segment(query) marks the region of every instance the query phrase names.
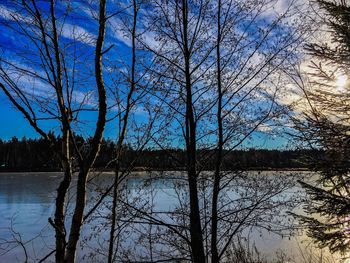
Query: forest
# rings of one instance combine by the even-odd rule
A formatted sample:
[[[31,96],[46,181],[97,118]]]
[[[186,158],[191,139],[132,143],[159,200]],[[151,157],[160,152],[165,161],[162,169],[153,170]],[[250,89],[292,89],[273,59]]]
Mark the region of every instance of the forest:
[[[59,158],[51,149],[47,147],[47,142],[43,139],[29,139],[23,138],[19,140],[15,137],[7,141],[0,140],[0,171],[5,172],[21,172],[48,171],[61,171]],[[312,156],[321,155],[321,150],[277,150],[255,149],[249,149],[247,150],[240,150],[230,151],[223,160],[222,167],[223,170],[243,170],[300,169],[305,169],[309,168],[307,160],[307,156]],[[186,162],[185,152],[180,149],[168,149],[164,150],[150,149],[144,149],[139,155],[137,161],[133,163],[133,169],[149,171],[156,170],[185,170]],[[96,170],[112,171],[115,163],[109,161],[115,157],[115,142],[112,140],[103,140],[101,146],[100,152],[93,166]],[[199,157],[199,166],[204,170],[212,170],[215,166],[215,159],[213,156],[213,151],[199,149],[197,153]],[[133,160],[138,153],[130,147],[124,146],[121,168],[126,169],[132,165],[127,160]],[[58,150],[61,144],[61,138],[55,138]],[[82,144],[86,144],[85,139],[81,136],[78,141]],[[174,155],[181,162],[175,162],[171,156]]]

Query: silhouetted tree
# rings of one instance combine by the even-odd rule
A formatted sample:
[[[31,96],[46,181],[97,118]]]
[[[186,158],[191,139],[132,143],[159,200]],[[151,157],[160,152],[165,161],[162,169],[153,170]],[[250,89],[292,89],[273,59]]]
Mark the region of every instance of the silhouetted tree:
[[[299,216],[302,222],[308,229],[308,235],[314,239],[321,247],[328,247],[332,252],[339,251],[344,253],[349,251],[350,203],[350,167],[349,90],[350,86],[347,80],[350,68],[350,7],[348,1],[330,1],[316,0],[315,5],[319,20],[315,24],[322,25],[320,30],[321,40],[307,45],[306,49],[311,56],[310,67],[304,76],[300,74],[293,77],[294,81],[303,89],[305,100],[303,118],[298,117],[294,119],[298,133],[297,137],[310,147],[319,150],[319,154],[309,156],[305,159],[310,167],[317,172],[317,179],[314,183],[306,182],[300,182],[311,199],[305,207],[306,216]]]
[[[67,36],[71,41],[67,43],[63,35],[67,30],[63,30],[67,16],[72,9],[68,2],[63,7],[63,16],[57,5],[60,4],[53,0],[44,2],[34,0],[28,1],[8,1],[10,9],[8,19],[1,24],[23,40],[22,46],[15,50],[8,50],[12,47],[6,47],[6,51],[13,52],[13,56],[1,55],[0,60],[0,88],[12,104],[26,119],[32,128],[43,138],[49,142],[48,146],[59,156],[60,164],[64,174],[57,190],[54,219],[48,218],[55,231],[55,261],[61,263],[65,262],[70,263],[75,262],[77,246],[83,221],[86,195],[86,186],[90,170],[94,163],[99,151],[106,122],[107,108],[106,90],[104,82],[102,60],[107,18],[106,13],[106,0],[100,0],[98,4],[98,12],[97,19],[98,23],[97,38],[93,40],[86,40],[84,33],[76,34],[73,29],[72,36]],[[81,82],[85,77],[78,77],[76,67],[83,55],[76,52],[78,39],[82,41],[92,41],[95,50],[93,62],[97,100],[96,106],[97,110],[96,124],[88,147],[80,147],[80,138],[75,135],[74,127],[85,105],[86,95],[83,95],[82,101],[77,101],[78,92],[75,88],[77,77]],[[75,202],[70,227],[66,226],[66,204],[67,195],[75,170],[78,174]],[[57,151],[52,137],[41,124],[46,121],[51,121],[61,128],[61,148]],[[73,51],[66,46],[74,46]],[[84,65],[86,71],[90,70]],[[13,61],[14,56],[17,61]]]

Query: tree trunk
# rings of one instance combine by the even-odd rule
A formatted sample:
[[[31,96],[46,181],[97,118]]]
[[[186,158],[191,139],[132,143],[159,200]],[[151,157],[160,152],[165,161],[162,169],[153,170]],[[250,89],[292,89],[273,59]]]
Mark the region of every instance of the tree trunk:
[[[66,250],[65,263],[71,263],[75,262],[77,244],[80,237],[80,232],[83,220],[83,216],[84,212],[86,195],[86,188],[87,176],[89,171],[82,168],[81,169],[78,176],[77,189],[75,208],[72,220],[70,231],[69,239]]]
[[[117,165],[118,167],[116,171],[115,170],[115,175],[113,188],[113,192],[112,211],[111,222],[110,237],[109,242],[108,259],[108,263],[112,263],[113,262],[114,246],[114,239],[116,220],[116,211],[117,207],[118,191],[119,171],[119,162]]]
[[[72,170],[70,154],[69,142],[70,138],[69,131],[65,130],[63,133],[62,146],[63,156],[62,165],[64,172],[64,177],[57,190],[57,194],[55,206],[55,214],[54,223],[56,242],[56,251],[55,255],[57,263],[62,263],[64,262],[66,242],[65,216],[65,201],[67,192],[71,182],[72,174]]]
[[[212,263],[219,263],[219,257],[217,243],[218,219],[218,195],[219,197],[221,175],[220,173],[222,160],[223,142],[223,136],[222,111],[222,93],[221,70],[221,56],[220,52],[221,34],[221,0],[219,0],[218,5],[218,12],[217,23],[218,21],[217,30],[217,45],[216,49],[217,57],[217,82],[218,102],[217,111],[218,133],[218,144],[216,165],[214,175],[213,185],[212,202],[212,215],[211,238],[211,245]]]
[[[83,220],[86,197],[86,188],[87,178],[91,167],[92,167],[99,152],[105,126],[107,109],[106,98],[106,92],[103,79],[102,61],[103,51],[103,46],[105,37],[106,25],[106,0],[100,0],[99,21],[99,28],[98,37],[96,42],[95,61],[95,74],[99,100],[98,103],[98,117],[95,132],[93,138],[92,138],[89,152],[86,158],[80,162],[80,167],[78,176],[76,200],[74,212],[71,225],[69,238],[67,248],[66,250],[65,263],[74,263],[75,261],[77,244],[79,240],[81,228]]]
[[[205,257],[201,224],[197,183],[196,158],[196,124],[194,118],[192,95],[192,88],[190,68],[190,53],[188,43],[188,4],[186,0],[182,0],[183,31],[184,39],[184,53],[185,67],[186,89],[186,114],[185,118],[186,126],[186,140],[187,162],[188,181],[189,185],[190,203],[190,224],[191,246],[193,263],[205,263]]]

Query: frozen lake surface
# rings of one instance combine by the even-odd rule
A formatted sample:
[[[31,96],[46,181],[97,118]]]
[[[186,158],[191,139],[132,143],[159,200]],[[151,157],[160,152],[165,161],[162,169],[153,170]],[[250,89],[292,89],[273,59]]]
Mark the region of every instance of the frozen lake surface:
[[[0,178],[0,232],[1,242],[8,241],[22,240],[25,244],[31,262],[35,262],[51,251],[54,243],[54,233],[52,228],[48,223],[48,218],[53,216],[54,210],[54,202],[57,186],[61,176],[61,173],[1,173]],[[126,195],[134,198],[142,196],[147,199],[152,195],[152,211],[170,211],[175,208],[178,203],[178,192],[172,179],[158,178],[149,183],[149,175],[138,173],[131,176],[125,183]],[[259,231],[251,229],[242,232],[249,237],[250,243],[254,243],[261,253],[267,257],[273,257],[278,250],[288,254],[299,254],[300,250],[311,244],[304,236],[300,235],[289,237],[283,237],[268,231]],[[91,225],[83,226],[84,249],[80,249],[78,253],[79,262],[97,262],[98,258],[89,258],[85,256],[92,250],[87,247],[104,246],[108,232],[100,231],[100,236],[94,239],[88,239],[95,230]],[[0,262],[23,262],[25,252],[15,243],[0,245]],[[111,174],[104,174],[94,181],[97,185],[102,186],[110,184],[114,178]],[[132,239],[135,235],[129,234],[130,240],[124,241],[124,245],[134,246],[134,250],[143,254],[148,253],[141,246],[137,246]],[[287,198],[302,194],[302,190],[295,186],[282,193]],[[88,200],[97,196],[95,191],[89,190]],[[265,176],[274,176],[272,172],[265,172]],[[91,224],[100,224],[99,220],[93,220]],[[294,209],[301,211],[301,204]],[[287,177],[294,172],[285,172]],[[108,205],[101,208],[108,211]],[[298,172],[299,176],[303,176],[303,173]],[[89,185],[90,190],[95,186]],[[180,175],[174,172],[175,177]],[[44,262],[52,262],[52,259]],[[74,180],[71,187],[74,187]],[[103,262],[100,256],[100,261]]]

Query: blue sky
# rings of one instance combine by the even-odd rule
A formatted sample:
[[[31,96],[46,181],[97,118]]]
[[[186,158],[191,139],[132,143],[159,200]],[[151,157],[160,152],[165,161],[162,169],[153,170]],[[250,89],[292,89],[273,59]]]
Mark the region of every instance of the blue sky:
[[[79,53],[80,59],[80,63],[76,66],[79,73],[79,78],[84,80],[77,90],[77,94],[75,98],[77,102],[81,101],[83,97],[91,91],[91,85],[94,81],[92,76],[93,68],[85,65],[93,65],[93,56],[94,48],[92,44],[97,34],[97,23],[94,18],[97,8],[86,4],[86,1],[69,1],[71,4],[71,12],[65,20],[65,24],[62,28],[61,39],[66,46],[67,54]],[[29,67],[39,74],[43,74],[39,67],[40,61],[31,54],[22,55],[22,52],[33,48],[25,36],[14,32],[19,29],[16,25],[12,30],[5,26],[0,26],[0,56],[4,59],[25,67]],[[7,140],[14,136],[20,138],[24,136],[29,137],[38,137],[34,129],[30,127],[27,121],[9,102],[2,92],[0,94],[0,124],[0,138]],[[118,25],[122,23],[122,19],[114,17],[111,21],[112,26],[107,29],[105,48],[107,48],[113,44],[115,46],[110,50],[108,58],[116,65],[121,67],[127,67],[127,62],[130,55],[130,41],[126,38]],[[282,148],[288,145],[288,140],[282,135],[273,135],[263,132],[256,132],[250,141],[245,144],[248,147],[271,148]],[[50,96],[47,90],[47,83],[35,81],[17,75],[19,84],[26,85],[26,89],[30,90],[35,88],[35,92],[45,100],[45,96]],[[0,1],[0,24],[14,25],[12,15],[16,15],[16,7],[6,1]],[[93,130],[95,119],[95,113],[84,112],[81,117],[85,125],[78,132],[85,136],[90,135]],[[59,126],[54,121],[42,122],[42,127],[46,130],[52,130],[59,134]],[[115,138],[115,128],[116,122],[111,122],[106,126],[105,137],[110,138]],[[58,5],[57,8],[57,18],[63,16],[63,11],[67,7]],[[38,1],[39,7],[43,10],[47,9],[47,2],[42,1]],[[112,82],[113,76],[108,75],[108,69],[105,75],[107,84]],[[91,106],[96,102],[92,94],[86,104]],[[135,114],[136,121],[143,121],[143,114]],[[110,4],[108,11],[110,13],[116,12]],[[26,22],[27,17],[16,17]],[[152,42],[152,35],[147,39]],[[74,46],[70,44],[74,38]],[[112,111],[109,117],[115,113]],[[35,105],[34,108],[39,109]]]
[[[61,33],[60,40],[68,46],[75,36],[79,38],[74,43],[74,48],[76,52],[80,53],[81,61],[77,68],[81,72],[80,79],[86,79],[86,84],[80,85],[77,91],[78,95],[82,96],[90,92],[89,85],[94,85],[94,79],[91,73],[93,69],[94,40],[97,34],[97,22],[93,17],[97,8],[86,4],[86,1],[70,1],[72,13],[67,18]],[[0,26],[0,56],[6,60],[22,66],[29,67],[37,72],[42,73],[40,67],[35,66],[40,64],[37,58],[31,59],[31,55],[22,56],[21,53],[27,49],[31,50],[32,43],[28,41],[27,37],[14,32],[19,29],[13,21],[13,14],[17,19],[16,6],[9,2],[0,2],[0,24],[5,25],[13,26],[12,30],[5,26]],[[0,96],[0,123],[3,124],[0,130],[0,138],[8,139],[13,136],[20,137],[38,137],[38,136],[21,114],[11,105],[5,95],[1,91]],[[116,48],[111,49],[110,53],[111,57],[117,57],[122,60],[130,54],[130,49],[123,38],[122,33],[108,32],[106,39],[105,46],[109,45],[113,42]],[[18,83],[26,86],[26,89],[35,88],[36,92],[40,95],[50,89],[47,84],[39,81],[32,81],[22,77],[18,79]],[[95,120],[93,114],[89,113],[84,113],[84,119],[87,123],[87,134],[91,131]],[[45,130],[51,129],[59,133],[59,127],[54,123],[41,122]],[[106,131],[106,137],[115,137],[113,128],[107,126]],[[66,6],[57,5],[56,9],[58,19],[62,14],[62,10],[65,10]],[[48,2],[38,1],[38,5],[41,10],[47,10],[47,6]],[[73,48],[67,47],[68,52],[72,52]],[[91,95],[91,104],[94,104],[94,99]],[[110,7],[109,12],[114,12]],[[26,19],[19,16],[19,19]],[[86,64],[90,65],[87,69]]]

